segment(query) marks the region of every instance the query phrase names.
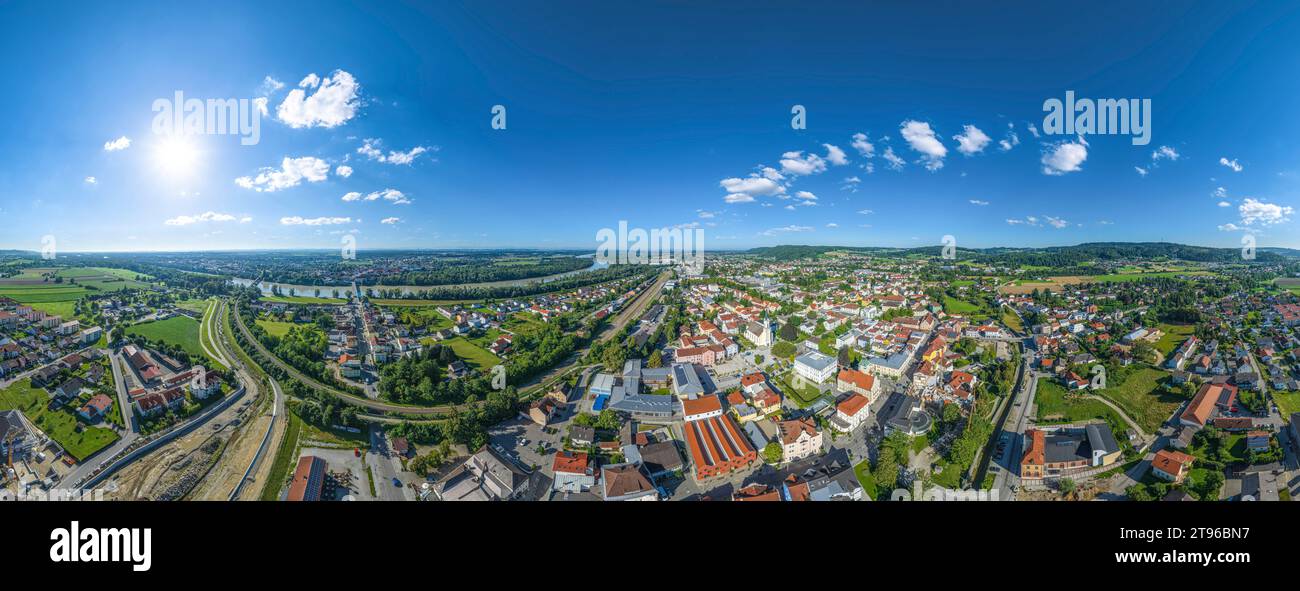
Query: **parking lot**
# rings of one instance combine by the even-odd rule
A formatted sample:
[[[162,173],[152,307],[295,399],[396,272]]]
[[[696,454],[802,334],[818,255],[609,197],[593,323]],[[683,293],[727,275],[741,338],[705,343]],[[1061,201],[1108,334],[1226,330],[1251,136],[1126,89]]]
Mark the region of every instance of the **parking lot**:
[[[376,500],[372,494],[362,459],[356,456],[352,449],[333,449],[308,447],[301,450],[301,456],[315,456],[324,459],[327,464],[327,475],[322,500]],[[376,488],[392,483],[374,482]]]

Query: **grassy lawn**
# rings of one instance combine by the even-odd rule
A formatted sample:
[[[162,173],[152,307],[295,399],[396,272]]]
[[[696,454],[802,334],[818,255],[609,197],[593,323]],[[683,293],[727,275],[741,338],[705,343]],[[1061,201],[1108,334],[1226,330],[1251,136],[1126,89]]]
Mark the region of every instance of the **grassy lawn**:
[[[1281,414],[1285,417],[1289,418],[1292,413],[1300,412],[1300,392],[1285,392],[1274,390],[1272,394]]]
[[[1159,390],[1161,381],[1168,377],[1166,372],[1150,367],[1135,370],[1121,385],[1094,392],[1116,404],[1148,433],[1155,432],[1166,421],[1184,400],[1179,396],[1167,394]]]
[[[978,305],[945,295],[943,305],[944,311],[950,314],[967,315],[978,313],[981,309]]]
[[[510,315],[507,320],[502,324],[503,328],[517,334],[523,334],[543,328],[546,324],[531,313],[517,312]]]
[[[474,344],[461,335],[454,338],[442,341],[443,344],[450,346],[457,356],[469,364],[481,370],[485,371],[502,362],[499,358],[488,351]]]
[[[0,410],[18,409],[22,411],[35,425],[63,447],[76,461],[81,461],[117,440],[119,436],[110,429],[81,424],[82,430],[78,432],[79,421],[73,413],[63,409],[51,410],[47,408],[49,397],[44,390],[32,387],[29,379],[14,383],[0,393]]]
[[[1212,472],[1204,468],[1192,468],[1188,473],[1184,485],[1184,489],[1191,494],[1198,496],[1198,500],[1207,501],[1214,501],[1218,500],[1220,490],[1206,491],[1206,477]]]
[[[296,324],[292,322],[265,320],[260,318],[255,321],[257,325],[262,327],[268,335],[280,338],[287,334]]]
[[[475,303],[479,300],[433,300],[411,299],[399,299],[373,298],[369,300],[373,305],[386,306],[436,306],[460,304],[470,304]]]
[[[190,299],[175,303],[176,307],[198,313],[203,314],[208,307],[210,300],[204,299]]]
[[[287,479],[292,466],[296,459],[296,452],[298,445],[298,441],[303,425],[302,421],[294,412],[288,412],[286,416],[289,420],[284,437],[275,455],[270,472],[261,493],[261,501],[275,501],[279,499],[279,492],[281,487]]]
[[[208,359],[199,342],[199,322],[186,316],[175,316],[164,320],[148,322],[131,326],[125,330],[128,335],[138,334],[153,341],[164,342],[181,348],[191,355],[191,359]]]
[[[1002,323],[1013,330],[1020,332],[1024,331],[1023,323],[1019,316],[1012,310],[1004,307],[1001,316]]]
[[[1188,336],[1192,335],[1195,331],[1195,325],[1182,325],[1166,324],[1162,323],[1156,327],[1164,333],[1154,346],[1163,356],[1167,356],[1186,340]]]
[[[877,494],[874,478],[870,471],[870,467],[869,460],[864,460],[854,467],[854,472],[857,477],[859,482],[870,497],[874,500]]]
[[[813,404],[822,397],[822,393],[817,388],[810,386],[806,386],[801,389],[797,389],[793,386],[792,377],[795,375],[792,369],[775,378],[778,387],[783,395],[787,396],[792,400],[801,408],[805,408]]]
[[[1125,424],[1115,412],[1100,401],[1078,397],[1067,398],[1067,392],[1064,386],[1048,378],[1039,378],[1035,396],[1036,414],[1037,422],[1043,424],[1057,424],[1082,422],[1101,418],[1111,424]]]

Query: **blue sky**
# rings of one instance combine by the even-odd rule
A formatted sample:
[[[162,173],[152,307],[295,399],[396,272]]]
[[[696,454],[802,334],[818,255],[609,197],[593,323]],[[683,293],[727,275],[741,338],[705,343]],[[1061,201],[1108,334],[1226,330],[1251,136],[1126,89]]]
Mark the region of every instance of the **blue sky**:
[[[354,233],[359,247],[596,247],[595,232],[625,219],[633,227],[687,226],[704,228],[707,249],[793,243],[898,246],[937,244],[949,233],[963,246],[1036,246],[1125,239],[1236,247],[1248,231],[1263,245],[1300,247],[1293,208],[1300,207],[1300,160],[1297,156],[1300,11],[1282,3],[1234,8],[1218,3],[1091,3],[1085,10],[1059,3],[1008,4],[998,11],[976,6],[844,6],[840,3],[587,3],[489,2],[362,5],[320,2],[228,2],[200,8],[168,2],[105,6],[24,2],[0,4],[0,63],[11,78],[0,104],[8,119],[0,141],[0,248],[40,249],[42,236],[54,235],[61,250],[172,250],[337,247],[343,233]],[[1042,136],[1043,101],[1069,91],[1088,98],[1150,98],[1153,106],[1151,144],[1132,146],[1129,136]],[[246,147],[234,135],[191,135],[178,140],[154,133],[152,104],[178,91],[190,99],[266,98],[259,143]],[[791,129],[791,106],[807,108],[807,129]],[[492,106],[507,107],[507,129],[491,129]],[[871,158],[855,147],[854,134],[866,134]],[[768,167],[782,178],[759,182]]]

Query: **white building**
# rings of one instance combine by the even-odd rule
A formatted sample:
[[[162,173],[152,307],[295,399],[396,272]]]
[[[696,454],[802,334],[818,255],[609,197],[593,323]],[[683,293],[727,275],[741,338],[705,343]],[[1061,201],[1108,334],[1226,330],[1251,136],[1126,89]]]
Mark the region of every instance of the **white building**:
[[[800,356],[795,359],[794,368],[797,374],[805,379],[817,383],[822,383],[830,379],[835,373],[837,366],[835,358],[826,355],[816,351],[811,351]]]

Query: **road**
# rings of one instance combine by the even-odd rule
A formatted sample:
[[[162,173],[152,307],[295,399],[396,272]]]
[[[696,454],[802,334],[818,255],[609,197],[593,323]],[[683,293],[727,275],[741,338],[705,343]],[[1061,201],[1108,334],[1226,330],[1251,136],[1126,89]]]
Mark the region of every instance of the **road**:
[[[1033,415],[1033,407],[1038,375],[1031,369],[1032,357],[1027,350],[1023,357],[1021,371],[1021,380],[1000,429],[999,437],[1006,441],[1002,454],[989,458],[989,469],[993,470],[995,465],[994,490],[998,492],[998,500],[1014,500],[1014,488],[1018,483],[1018,478],[1015,474],[1022,445],[1022,435],[1028,427],[1029,418]]]
[[[408,485],[412,482],[411,475],[402,473],[399,459],[392,455],[382,429],[372,424],[370,431],[370,449],[366,455],[366,463],[371,469],[375,482],[376,493],[378,500],[387,501],[394,501],[415,500],[415,493]],[[394,484],[395,478],[401,485]]]

